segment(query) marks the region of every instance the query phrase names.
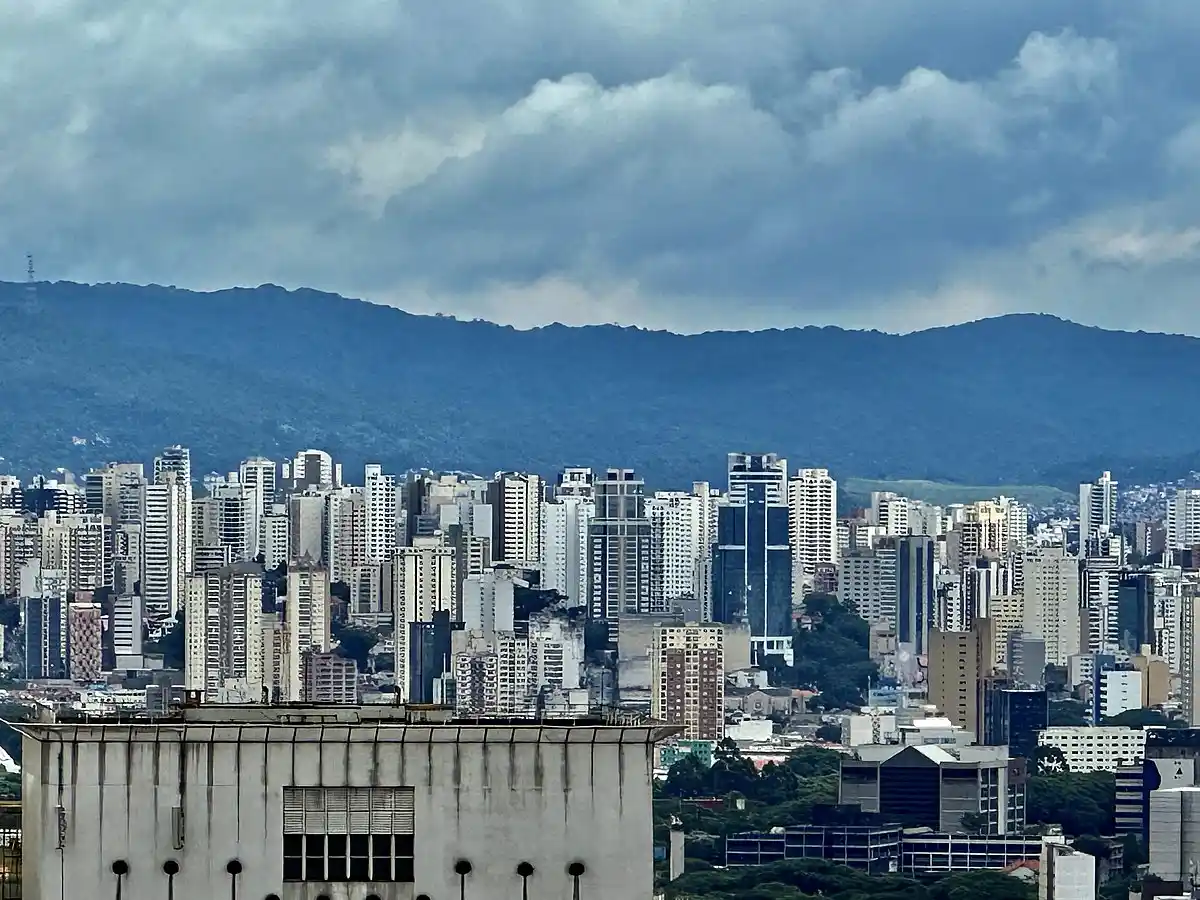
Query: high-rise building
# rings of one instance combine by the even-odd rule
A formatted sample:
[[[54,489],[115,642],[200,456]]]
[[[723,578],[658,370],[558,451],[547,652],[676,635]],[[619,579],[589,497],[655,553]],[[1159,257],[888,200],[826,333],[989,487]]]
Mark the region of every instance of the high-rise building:
[[[592,469],[585,467],[567,467],[559,474],[554,489],[554,498],[559,498],[571,496],[589,499],[594,498],[593,477]]]
[[[724,738],[724,666],[723,627],[718,624],[659,626],[654,631],[651,653],[651,717],[671,724],[684,726],[684,739],[719,741]]]
[[[788,483],[789,535],[793,556],[793,591],[799,591],[802,585],[810,586],[818,566],[837,564],[839,559],[837,520],[837,483],[824,468],[802,468]]]
[[[93,602],[81,602],[77,601],[70,604],[68,609],[69,649],[69,676],[72,681],[83,684],[91,684],[100,680],[102,668],[102,618],[100,605]]]
[[[184,681],[189,690],[203,691],[207,702],[261,702],[264,684],[262,621],[262,579],[259,568],[251,563],[241,563],[222,570],[188,577],[187,584]]]
[[[431,622],[436,612],[449,612],[457,620],[456,595],[455,557],[453,548],[442,543],[440,537],[417,537],[413,546],[397,548],[392,561],[384,567],[384,581],[394,618],[395,670],[397,689],[405,700],[410,683],[410,653],[407,644],[412,622]]]
[[[395,476],[383,473],[381,466],[370,464],[365,467],[364,499],[365,507],[365,562],[378,565],[390,560],[396,549],[399,518],[398,494]]]
[[[182,606],[186,589],[186,578],[192,561],[191,488],[180,471],[159,466],[160,461],[156,459],[156,482],[145,487],[145,515],[142,534],[143,542],[144,577],[142,591],[148,613],[153,616],[174,616]]]
[[[453,705],[453,693],[452,689],[454,669],[452,635],[455,630],[462,630],[462,623],[452,622],[450,610],[434,612],[432,622],[410,622],[408,642],[409,671],[408,703]]]
[[[1076,560],[1068,556],[1062,546],[1027,550],[1022,555],[1024,610],[1024,633],[1045,640],[1046,663],[1060,666],[1066,665],[1069,657],[1079,652],[1081,628],[1079,604],[1079,567]]]
[[[594,481],[596,513],[589,526],[588,578],[590,618],[614,622],[622,615],[654,612],[651,605],[651,527],[645,513],[645,482],[629,469],[608,469],[603,477]]]
[[[269,512],[274,501],[277,488],[277,475],[278,467],[274,461],[260,456],[255,456],[242,461],[239,466],[238,481],[255,494],[257,511],[260,516]]]
[[[1080,484],[1079,495],[1079,556],[1086,556],[1089,542],[1111,534],[1116,530],[1117,518],[1118,482],[1113,479],[1110,472],[1105,472],[1094,482]]]
[[[315,562],[325,563],[324,553],[326,548],[325,524],[325,494],[316,491],[308,490],[303,493],[293,494],[288,498],[289,536],[288,558],[295,560],[308,559]]]
[[[68,677],[69,642],[68,603],[65,573],[58,570],[43,569],[39,559],[29,559],[22,567],[19,576],[21,611],[21,619],[24,631],[24,678],[29,679],[58,679]]]
[[[696,585],[698,568],[710,549],[704,529],[707,500],[682,492],[657,492],[645,502],[646,516],[650,523],[651,541],[651,606],[657,610],[668,610],[676,599],[693,596]]]
[[[1182,549],[1200,545],[1200,489],[1185,489],[1176,489],[1167,499],[1165,523],[1166,531],[1165,546],[1170,549]]]
[[[1200,585],[1195,582],[1184,582],[1179,604],[1180,621],[1179,666],[1181,703],[1184,716],[1193,728],[1200,728]]]
[[[351,572],[357,568],[367,564],[366,499],[364,489],[357,487],[343,487],[329,492],[324,499],[325,507],[324,537],[325,541],[324,560],[329,568],[331,581],[349,583]]]
[[[993,674],[991,663],[994,652],[994,639],[990,619],[978,618],[969,632],[931,631],[928,664],[928,701],[954,724],[977,736],[978,742],[982,743],[982,724],[983,698],[986,679]]]
[[[290,463],[284,463],[283,480],[295,491],[330,489],[341,486],[341,464],[335,464],[329,453],[319,450],[309,449],[300,452]]]
[[[289,697],[302,697],[303,685],[301,663],[305,652],[329,653],[331,643],[330,581],[328,572],[318,565],[292,561],[288,569],[286,608],[286,627],[289,641],[290,681]]]
[[[134,594],[124,594],[114,597],[109,632],[110,630],[112,649],[115,657],[114,666],[121,668],[120,658],[139,657],[143,654],[143,640],[144,606],[142,597]]]
[[[897,597],[896,634],[898,643],[910,647],[914,655],[923,655],[928,651],[930,633],[934,626],[937,571],[934,538],[922,535],[914,535],[899,538],[896,551]]]
[[[566,597],[568,607],[586,606],[588,601],[588,553],[589,527],[595,512],[595,501],[590,499],[591,483],[589,470],[588,495],[573,493],[562,494],[552,501],[544,503],[541,514],[542,534],[541,586],[557,591]]]
[[[488,503],[493,508],[492,554],[494,562],[537,566],[543,557],[541,517],[544,483],[539,475],[513,472],[502,472],[495,475],[488,488]]]
[[[850,550],[842,555],[838,591],[839,602],[871,624],[883,623],[895,624],[898,612],[898,586],[897,569],[898,553],[895,540],[890,538],[876,547]]]
[[[792,664],[792,570],[786,480],[786,463],[774,455],[737,454],[729,454],[729,500],[719,508],[718,539],[713,551],[712,578],[712,613],[714,621],[749,625],[752,661],[759,665],[767,655],[779,655]]]

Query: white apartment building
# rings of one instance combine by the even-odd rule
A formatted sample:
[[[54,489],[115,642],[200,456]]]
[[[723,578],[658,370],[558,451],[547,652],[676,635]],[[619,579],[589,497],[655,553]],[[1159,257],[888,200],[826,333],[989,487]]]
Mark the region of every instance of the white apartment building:
[[[1200,489],[1176,489],[1168,498],[1166,504],[1166,545],[1168,549],[1188,548],[1200,544]]]
[[[489,487],[488,499],[494,513],[492,553],[495,562],[537,566],[543,557],[541,544],[542,530],[540,519],[545,488],[543,480],[539,475],[514,472],[496,473]]]
[[[802,468],[788,482],[789,536],[793,557],[793,594],[798,597],[803,591],[806,584],[811,584],[813,574],[819,565],[836,565],[839,559],[837,512],[837,483],[825,468]]]
[[[186,689],[203,691],[207,702],[261,702],[264,683],[262,639],[262,578],[251,566],[233,566],[221,571],[187,577],[185,670],[184,677]]]
[[[1117,523],[1118,482],[1113,479],[1110,472],[1105,472],[1094,482],[1080,484],[1079,497],[1079,556],[1086,556],[1088,542],[1112,533]]]
[[[143,561],[144,575],[142,590],[148,614],[155,616],[174,616],[182,605],[186,587],[186,580],[192,558],[191,525],[191,488],[175,470],[163,469],[154,484],[147,485],[145,491],[145,518],[143,528]]]
[[[910,533],[909,513],[911,501],[907,498],[892,492],[871,492],[870,523],[880,529],[881,533],[888,536],[904,536]]]
[[[112,553],[112,526],[108,517],[101,515],[60,515],[51,509],[38,520],[38,536],[42,569],[58,570],[65,574],[68,589],[75,591],[91,591],[114,584],[114,563]]]
[[[1047,664],[1066,665],[1069,657],[1080,651],[1079,570],[1077,560],[1067,555],[1063,547],[1029,549],[1024,552],[1022,559],[1024,606],[1024,632],[1045,640]]]
[[[399,519],[398,495],[395,475],[384,474],[380,465],[370,464],[365,467],[364,491],[365,517],[366,563],[381,564],[391,558],[397,547],[397,535]]]
[[[415,537],[413,546],[397,548],[391,561],[389,590],[393,609],[396,681],[402,700],[406,699],[410,682],[408,641],[410,624],[416,622],[431,622],[435,612],[449,611],[452,619],[457,618],[456,601],[456,562],[453,548],[444,545],[439,537]]]
[[[255,456],[242,461],[239,466],[238,481],[256,496],[256,508],[260,515],[267,513],[273,505],[277,486],[277,475],[278,467],[274,461],[260,456]]]
[[[466,637],[460,640],[466,645],[454,652],[455,701],[456,711],[459,716],[515,716],[532,714],[536,702],[536,687],[533,683],[529,640],[517,637],[511,633],[497,634],[489,638],[476,633],[459,632]]]
[[[1107,670],[1100,673],[1100,715],[1106,718],[1142,708],[1143,680],[1143,672],[1136,670]]]
[[[587,561],[589,525],[595,514],[595,501],[590,497],[591,485],[590,479],[587,483],[589,495],[565,494],[550,502],[543,503],[541,516],[542,538],[541,574],[543,587],[557,591],[567,598],[567,606],[585,606],[588,598],[588,570]]]
[[[1114,726],[1053,726],[1038,733],[1038,745],[1053,747],[1062,752],[1069,771],[1073,773],[1114,772],[1120,767],[1140,765],[1145,757],[1146,730]]]
[[[328,572],[320,567],[291,564],[288,570],[286,608],[286,626],[289,643],[289,697],[300,698],[303,684],[301,666],[304,653],[311,650],[327,654],[331,646],[330,584]]]
[[[705,532],[705,508],[708,501],[683,492],[657,492],[645,502],[646,517],[650,523],[651,547],[651,602],[654,609],[669,609],[673,601],[686,596],[695,596],[699,567],[709,548]]]
[[[872,624],[879,623],[896,624],[898,593],[896,549],[892,546],[881,546],[873,549],[860,549],[847,552],[842,556],[838,590],[839,601]]]
[[[517,585],[528,587],[528,583],[517,576],[517,570],[503,568],[499,569],[490,568],[481,573],[469,575],[463,580],[462,618],[464,629],[469,632],[478,632],[488,638],[498,632],[510,632],[514,630],[515,601],[515,589]]]
[[[274,569],[289,559],[289,518],[286,511],[286,504],[276,504],[262,517],[260,529],[259,544],[264,560],[264,566],[268,569]]]
[[[335,488],[341,485],[341,464],[335,464],[329,453],[314,449],[308,449],[300,452],[290,463],[284,463],[282,475],[284,480],[297,484],[302,488]]]

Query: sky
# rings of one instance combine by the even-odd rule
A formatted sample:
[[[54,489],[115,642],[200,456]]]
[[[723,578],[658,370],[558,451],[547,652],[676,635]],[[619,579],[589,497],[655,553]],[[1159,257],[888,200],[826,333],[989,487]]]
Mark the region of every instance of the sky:
[[[1046,312],[1102,327],[1200,333],[1200,3],[1192,0],[315,0],[137,0],[39,0],[0,4],[0,278],[20,281],[30,251],[42,279],[170,284],[203,290],[267,283],[322,289],[404,308],[514,324],[615,322],[687,332],[826,324],[904,332],[1010,312]]]

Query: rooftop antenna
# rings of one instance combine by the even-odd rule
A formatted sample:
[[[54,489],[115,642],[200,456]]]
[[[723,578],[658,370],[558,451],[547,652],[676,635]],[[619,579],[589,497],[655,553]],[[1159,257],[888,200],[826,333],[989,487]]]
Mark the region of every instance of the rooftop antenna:
[[[27,312],[31,312],[36,310],[38,305],[38,295],[34,259],[32,253],[26,253],[26,260],[27,264],[26,269],[27,281],[25,291],[25,307]]]

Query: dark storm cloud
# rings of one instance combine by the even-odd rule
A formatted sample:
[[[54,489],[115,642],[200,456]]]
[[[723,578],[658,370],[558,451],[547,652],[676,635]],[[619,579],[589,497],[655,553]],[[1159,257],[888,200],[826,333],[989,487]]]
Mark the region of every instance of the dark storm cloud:
[[[1071,0],[742,0],[577,0],[459,0],[450,4],[377,0],[207,0],[202,4],[51,0],[0,8],[0,273],[15,277],[28,248],[49,278],[154,281],[207,288],[264,281],[320,287],[425,311],[442,310],[515,322],[612,320],[686,329],[826,322],[905,329],[1012,310],[1043,310],[1111,326],[1200,330],[1200,306],[1191,297],[1200,251],[1200,114],[1196,113],[1200,9],[1190,2],[1082,3]]]

